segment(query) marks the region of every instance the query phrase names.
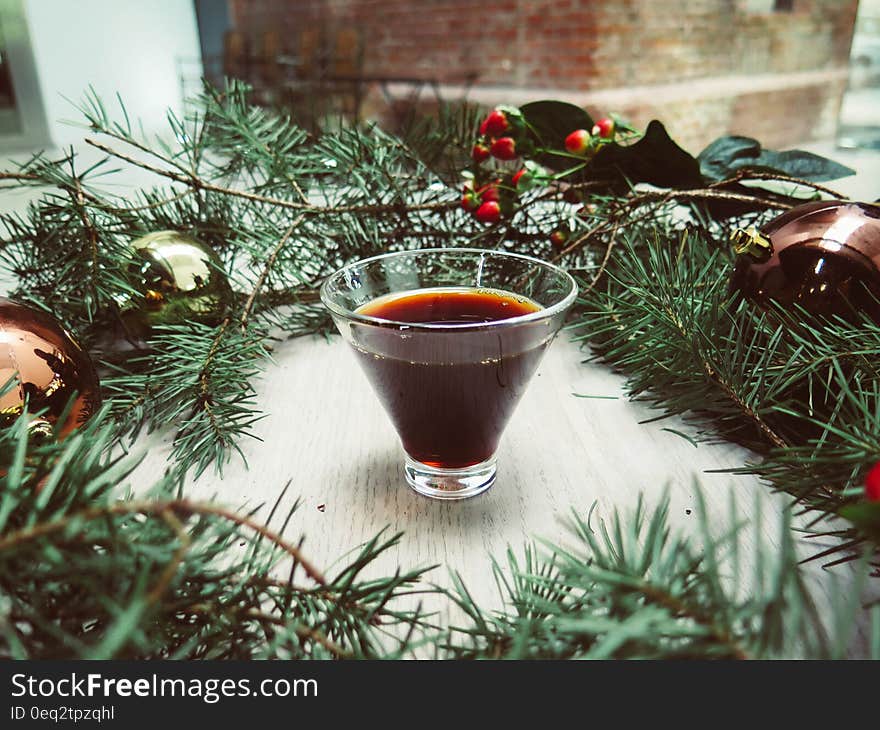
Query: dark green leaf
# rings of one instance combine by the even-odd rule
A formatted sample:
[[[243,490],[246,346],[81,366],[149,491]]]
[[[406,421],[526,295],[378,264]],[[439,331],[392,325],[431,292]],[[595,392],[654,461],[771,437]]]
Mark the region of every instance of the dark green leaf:
[[[594,119],[583,109],[570,103],[548,100],[529,103],[519,108],[533,135],[535,143],[546,148],[563,150],[565,138],[573,131],[579,129],[591,130],[594,123]],[[565,166],[571,166],[570,158]]]
[[[757,140],[747,137],[731,135],[719,138],[703,150],[698,157],[701,173],[709,181],[723,180],[745,170],[779,173],[813,182],[821,182],[836,179],[854,174],[853,170],[834,161],[803,150],[776,151],[763,149]]]
[[[685,188],[700,185],[702,181],[697,161],[673,141],[660,121],[653,120],[648,126],[642,138],[633,144],[625,146],[614,143],[604,145],[588,165],[569,176],[572,182],[607,181],[609,191],[623,192],[632,184],[646,182],[661,187]],[[577,165],[577,160],[563,152],[565,136],[576,128],[591,129],[592,119],[582,110],[572,105],[555,102],[537,102],[522,108],[527,120],[532,127],[537,142],[549,150],[560,150],[560,155],[550,152],[537,156],[538,162],[560,173]]]
[[[839,511],[840,516],[850,521],[864,532],[873,537],[874,540],[880,541],[880,502],[860,502],[842,507]]]
[[[730,176],[732,171],[745,162],[752,162],[760,155],[761,145],[756,139],[734,135],[719,137],[703,150],[697,157],[702,175],[710,180],[721,180]]]
[[[758,160],[758,165],[796,177],[813,182],[822,182],[837,179],[855,174],[854,170],[834,161],[803,150],[790,150],[778,152],[768,150],[764,150]]]
[[[642,138],[633,145],[623,146],[613,143],[602,148],[585,171],[587,180],[608,178],[616,183],[628,181],[632,184],[646,182],[660,187],[681,188],[700,186],[702,182],[698,163],[695,159],[672,140],[662,123],[654,119],[649,124]]]

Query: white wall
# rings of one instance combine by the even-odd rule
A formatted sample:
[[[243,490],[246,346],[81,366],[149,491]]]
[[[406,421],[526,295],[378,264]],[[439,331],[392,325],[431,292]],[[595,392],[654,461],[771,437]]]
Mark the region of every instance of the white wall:
[[[64,97],[79,102],[88,86],[92,85],[110,109],[116,107],[115,93],[120,92],[131,120],[140,118],[147,133],[164,130],[166,109],[182,110],[182,102],[176,58],[200,59],[198,32],[193,0],[25,0],[25,7],[41,92],[53,142],[58,146],[74,143],[82,138],[83,130],[58,122],[64,119],[81,121],[80,115]]]

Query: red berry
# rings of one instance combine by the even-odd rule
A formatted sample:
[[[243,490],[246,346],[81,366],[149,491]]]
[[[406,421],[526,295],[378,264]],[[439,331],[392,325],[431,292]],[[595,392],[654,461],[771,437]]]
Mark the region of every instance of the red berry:
[[[485,119],[480,128],[480,134],[487,135],[493,137],[497,137],[501,135],[509,129],[509,123],[504,112],[495,108]]]
[[[484,144],[478,143],[473,146],[471,155],[473,160],[478,164],[490,157],[490,149]]]
[[[498,202],[500,198],[500,193],[497,184],[500,181],[495,181],[495,183],[488,184],[479,189],[478,193],[481,201],[486,202],[490,201],[494,202]]]
[[[880,502],[880,462],[877,462],[868,473],[865,480],[865,496],[869,501]]]
[[[477,220],[484,223],[495,223],[501,218],[501,211],[499,203],[493,200],[488,200],[481,204],[474,214]]]
[[[567,232],[558,229],[553,231],[550,235],[550,240],[554,248],[561,249],[564,245],[568,238]]]
[[[596,122],[592,129],[592,135],[605,139],[611,139],[614,135],[616,127],[614,120],[610,118],[602,118]]]
[[[472,188],[465,188],[462,196],[461,203],[462,207],[468,212],[472,212],[478,208],[480,203],[480,199]]]
[[[522,168],[513,175],[511,181],[514,188],[519,192],[523,192],[529,190],[534,184],[534,180],[533,173],[529,170],[525,168]]]
[[[565,148],[569,153],[581,155],[586,154],[590,147],[591,138],[589,133],[584,129],[578,129],[569,134],[565,140]]]
[[[515,140],[510,137],[501,137],[493,142],[491,146],[491,154],[498,159],[505,161],[516,159],[517,156]]]

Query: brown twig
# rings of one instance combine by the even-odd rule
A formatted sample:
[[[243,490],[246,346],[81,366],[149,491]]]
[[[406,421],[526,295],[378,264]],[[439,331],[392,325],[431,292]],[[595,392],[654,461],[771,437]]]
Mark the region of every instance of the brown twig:
[[[254,201],[268,203],[298,210],[309,209],[315,206],[305,203],[299,203],[255,194],[214,185],[205,181],[188,171],[184,174],[152,165],[148,163],[113,149],[95,140],[86,138],[86,143],[110,155],[133,165],[193,188],[228,194]]]
[[[231,323],[231,317],[227,316],[223,321],[218,329],[199,374],[199,405],[206,414],[219,441],[226,447],[227,442],[217,422],[211,403],[211,390],[209,380],[211,367],[227,330]]]
[[[595,235],[612,224],[615,231],[624,223],[623,217],[628,209],[632,209],[648,203],[664,203],[679,200],[725,200],[733,202],[743,202],[756,203],[786,209],[793,205],[777,201],[769,201],[763,198],[741,194],[705,189],[650,191],[635,195],[622,203],[619,210],[580,236],[552,259],[553,264],[582,247]],[[626,222],[630,223],[647,218],[650,214]],[[607,250],[605,263],[607,264]]]
[[[611,232],[604,256],[597,271],[586,288],[578,294],[582,296],[590,292],[597,284],[606,270],[613,249],[616,243],[619,225],[615,225]]]
[[[26,542],[46,536],[64,529],[77,521],[89,521],[113,516],[136,514],[160,516],[165,512],[169,512],[179,519],[193,515],[214,516],[247,528],[255,532],[286,552],[300,565],[308,576],[322,587],[328,584],[322,573],[304,558],[297,547],[284,540],[281,536],[247,516],[243,516],[222,507],[209,503],[195,502],[185,499],[151,501],[143,500],[134,500],[85,509],[49,522],[40,523],[14,531],[0,538],[0,552],[15,548]]]
[[[775,447],[779,449],[789,448],[790,444],[769,425],[757,411],[744,401],[729,383],[720,376],[711,362],[701,352],[700,357],[703,369],[707,376],[724,394],[758,429],[763,436]],[[672,312],[667,312],[675,323],[676,327],[681,335],[685,340],[690,341],[688,335],[683,326],[674,316]],[[834,493],[833,489],[826,485],[822,487],[828,497]]]
[[[585,245],[591,238],[611,225],[611,235],[602,260],[597,271],[588,285],[581,295],[588,293],[596,286],[606,269],[613,249],[617,240],[617,233],[621,225],[625,222],[631,223],[646,218],[650,214],[628,221],[623,220],[627,211],[645,204],[689,200],[720,200],[755,203],[785,209],[791,208],[793,205],[779,201],[769,201],[759,197],[708,189],[651,191],[635,195],[624,202],[618,211],[581,235],[552,259],[554,264]]]
[[[182,523],[172,511],[166,510],[159,514],[165,522],[173,529],[178,538],[180,545],[163,571],[152,590],[147,595],[147,602],[151,604],[156,603],[167,590],[183,559],[191,544],[191,540]]]
[[[756,411],[738,395],[736,391],[720,376],[711,361],[700,351],[699,356],[702,367],[707,377],[720,388],[725,395],[748,419],[752,421],[762,434],[777,448],[784,448],[788,446],[787,442],[768,425],[757,411]],[[677,330],[682,339],[689,343],[692,341],[690,336],[683,324],[671,310],[667,309],[667,314]]]
[[[294,632],[301,638],[309,639],[322,646],[339,658],[348,658],[352,656],[351,652],[344,649],[326,637],[323,633],[305,626],[297,624],[293,628]],[[266,623],[285,628],[290,628],[289,623],[282,618],[261,612],[254,609],[249,609],[242,614],[248,618],[261,622]]]
[[[585,290],[580,291],[581,296],[591,291],[597,284],[606,270],[613,249],[617,241],[617,233],[623,222],[619,220],[615,220],[611,231],[611,235],[598,270]],[[607,226],[610,221],[606,220],[589,230],[584,234],[579,237],[555,257],[552,259],[552,263],[556,263],[565,256],[580,248],[586,244],[590,238]],[[651,215],[647,214],[628,222],[631,223],[643,220]]]
[[[106,127],[92,127],[93,131],[120,141],[131,146],[167,164],[171,165],[185,174],[191,174],[188,168],[172,159],[160,154],[146,145],[131,137],[124,136]]]
[[[174,202],[192,194],[192,189],[185,190],[169,198],[140,206],[128,207],[124,208],[112,205],[84,190],[79,183],[71,186],[58,181],[48,180],[38,175],[29,173],[14,173],[8,172],[0,172],[0,180],[15,180],[40,182],[47,186],[58,187],[72,192],[103,210],[122,213],[128,213],[155,208]],[[20,186],[11,185],[0,189],[15,189]]]
[[[134,399],[120,411],[116,412],[115,417],[117,421],[122,421],[130,413],[146,402],[155,393],[148,384],[141,394]]]
[[[782,174],[766,172],[744,170],[736,173],[733,177],[710,184],[708,188],[717,188],[744,180],[774,180],[809,187],[818,191],[826,193],[837,199],[846,200],[850,198],[832,189],[810,181]]]
[[[256,283],[245,304],[240,319],[240,326],[243,333],[245,333],[247,328],[247,322],[260,291],[264,285],[275,262],[280,252],[287,243],[293,232],[305,218],[305,214],[301,214],[292,222],[271,253],[265,265],[261,271]]]
[[[729,632],[715,624],[711,617],[707,616],[701,612],[693,610],[679,598],[643,580],[636,589],[640,595],[644,595],[670,611],[675,618],[688,618],[707,629],[717,641],[727,647],[737,660],[748,660],[750,657]]]
[[[104,202],[100,203],[103,208],[114,211],[128,213],[136,212],[158,208],[182,199],[193,193],[193,189],[187,189],[170,197],[155,202],[142,205],[123,208],[110,205]]]
[[[561,191],[564,196],[565,192],[570,190],[577,191],[585,191],[596,188],[603,188],[607,187],[607,183],[603,181],[594,180],[577,183],[567,183],[564,181],[558,181],[553,185],[548,186],[547,190],[537,195],[534,199],[536,201],[541,201],[559,197]]]
[[[86,232],[88,240],[92,272],[92,279],[90,284],[95,302],[98,302],[96,277],[99,269],[98,236],[98,232],[87,212],[85,197],[79,178],[77,176],[74,187],[67,189],[72,201],[76,207]]]
[[[100,206],[105,206],[106,204],[98,198],[82,188],[78,180],[73,185],[56,180],[51,180],[34,173],[20,173],[5,171],[0,171],[0,181],[4,180],[19,181],[30,181],[41,183],[45,186],[49,186],[59,188],[68,192],[72,192],[95,205]],[[23,186],[10,185],[0,188],[0,190],[10,190],[19,188]]]
[[[294,305],[301,304],[313,304],[320,301],[320,289],[302,289],[300,290],[290,290],[280,291],[274,290],[266,293],[265,295],[270,302],[272,306]]]
[[[206,181],[190,173],[183,174],[155,166],[115,150],[95,140],[85,138],[86,143],[128,163],[193,188],[236,197],[311,214],[332,213],[372,213],[395,212],[402,210],[413,211],[437,211],[457,208],[458,201],[448,201],[410,205],[406,205],[402,203],[361,205],[323,206],[302,202],[297,202],[251,193],[241,190],[220,186]]]
[[[325,648],[339,658],[347,658],[353,655],[326,637],[321,631],[297,624],[292,627],[297,636],[312,640]],[[286,628],[291,628],[290,623],[279,616],[265,613],[255,609],[249,609],[226,613],[231,616],[248,618],[264,624],[269,624]],[[173,612],[201,615],[212,615],[212,609],[219,608],[209,604],[198,603],[173,606]],[[307,589],[301,589],[304,593]]]
[[[746,417],[750,419],[765,437],[776,447],[782,449],[789,446],[785,439],[775,432],[757,412],[743,400],[739,396],[733,388],[723,379],[717,373],[707,358],[701,356],[703,368],[706,374],[739,409]]]
[[[698,200],[713,200],[748,203],[776,209],[787,210],[795,206],[794,204],[782,201],[768,199],[761,197],[706,188],[704,189],[672,190],[664,191],[649,191],[636,195],[628,200],[624,205],[630,207],[634,207],[649,202],[693,201]]]
[[[16,173],[5,171],[0,173],[0,180],[10,180],[33,181],[38,181],[43,179],[36,175],[31,173]]]
[[[561,252],[551,259],[551,263],[556,263],[566,256],[584,246],[593,236],[601,231],[608,223],[607,219],[587,231],[566,247]]]

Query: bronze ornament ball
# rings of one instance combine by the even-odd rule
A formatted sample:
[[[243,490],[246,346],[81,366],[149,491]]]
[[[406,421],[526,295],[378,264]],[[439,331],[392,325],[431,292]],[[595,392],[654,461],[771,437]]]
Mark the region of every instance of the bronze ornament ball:
[[[133,286],[143,295],[143,301],[127,303],[121,308],[127,320],[138,320],[142,326],[136,329],[149,330],[152,326],[194,321],[209,324],[219,324],[231,299],[232,293],[220,259],[215,251],[200,241],[179,232],[169,230],[147,234],[132,243],[133,259],[130,270]]]
[[[880,206],[866,203],[832,200],[809,203],[796,207],[775,218],[759,229],[736,230],[732,238],[738,256],[730,286],[758,305],[772,301],[784,305],[799,305],[811,313],[822,316],[851,317],[855,310],[865,312],[880,325]]]
[[[0,427],[12,425],[26,409],[30,413],[42,412],[30,425],[31,432],[45,436],[52,433],[59,438],[63,438],[91,417],[101,404],[99,380],[89,356],[55,319],[46,313],[0,297],[0,389],[9,382],[10,387],[0,391]]]

